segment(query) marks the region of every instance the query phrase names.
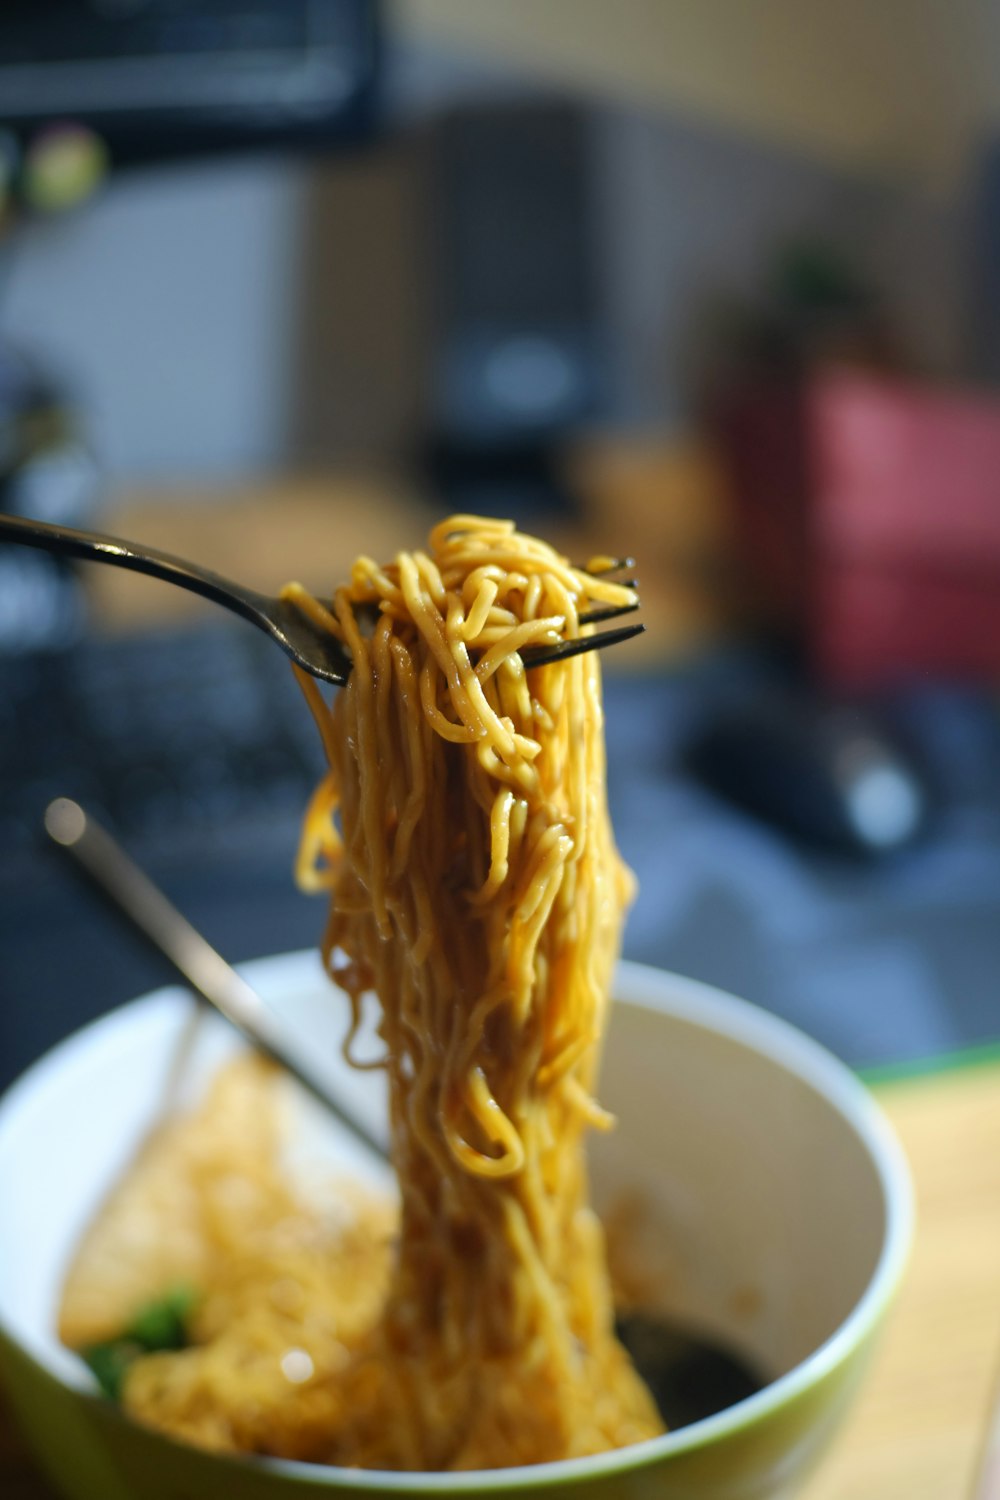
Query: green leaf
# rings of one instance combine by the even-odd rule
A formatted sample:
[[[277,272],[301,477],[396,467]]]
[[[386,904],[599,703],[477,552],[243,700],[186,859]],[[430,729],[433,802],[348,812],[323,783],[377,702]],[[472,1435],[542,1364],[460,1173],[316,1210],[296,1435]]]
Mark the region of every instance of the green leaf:
[[[129,1325],[118,1337],[85,1347],[79,1353],[96,1378],[102,1392],[116,1402],[120,1401],[125,1378],[131,1363],[149,1353],[181,1350],[190,1344],[187,1320],[199,1296],[194,1288],[182,1285],[171,1289],[161,1297],[140,1308]]]
[[[96,1378],[102,1393],[115,1402],[120,1402],[125,1375],[129,1367],[144,1351],[136,1345],[127,1343],[124,1339],[89,1346],[81,1351],[81,1356]]]
[[[197,1294],[189,1287],[177,1287],[139,1310],[122,1337],[140,1344],[145,1351],[152,1352],[183,1349],[189,1342],[186,1321],[197,1299]]]

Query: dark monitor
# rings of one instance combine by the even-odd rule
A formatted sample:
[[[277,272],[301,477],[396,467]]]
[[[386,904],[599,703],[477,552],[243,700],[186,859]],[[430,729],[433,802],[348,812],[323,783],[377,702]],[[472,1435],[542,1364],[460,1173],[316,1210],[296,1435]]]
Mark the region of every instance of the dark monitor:
[[[268,145],[317,146],[361,138],[371,130],[379,51],[377,0],[5,0],[0,13],[0,126],[25,135],[55,121],[83,123],[103,137],[114,161],[123,162]]]

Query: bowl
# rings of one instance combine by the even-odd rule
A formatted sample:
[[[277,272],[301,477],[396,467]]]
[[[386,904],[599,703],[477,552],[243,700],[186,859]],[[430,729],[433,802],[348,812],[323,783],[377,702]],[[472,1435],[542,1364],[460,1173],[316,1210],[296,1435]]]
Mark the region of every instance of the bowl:
[[[903,1269],[912,1227],[911,1189],[902,1153],[872,1098],[849,1070],[814,1042],[760,1008],[670,974],[623,962],[618,971],[600,1097],[618,1116],[618,1130],[592,1141],[594,1200],[610,1221],[628,1225],[628,1251],[641,1265],[657,1308],[720,1337],[769,1374],[769,1384],[728,1409],[645,1443],[597,1457],[486,1473],[391,1474],[333,1469],[287,1461],[213,1456],[145,1430],[97,1395],[87,1370],[57,1342],[54,1329],[61,1282],[80,1233],[161,1106],[180,1039],[192,1029],[193,1001],[180,989],[163,989],[112,1012],[59,1046],[29,1070],[0,1102],[0,1375],[40,1466],[69,1500],[287,1500],[512,1494],[526,1500],[771,1500],[793,1494],[830,1440],[859,1385]],[[330,1074],[356,1109],[377,1123],[382,1105],[378,1075],[352,1073],[338,1058],[342,1015],[314,953],[281,956],[246,965],[246,977],[329,1064]],[[242,1043],[216,1017],[201,1015],[187,1067],[193,1089]],[[330,1125],[330,1151],[362,1172],[370,1170],[365,1156]]]

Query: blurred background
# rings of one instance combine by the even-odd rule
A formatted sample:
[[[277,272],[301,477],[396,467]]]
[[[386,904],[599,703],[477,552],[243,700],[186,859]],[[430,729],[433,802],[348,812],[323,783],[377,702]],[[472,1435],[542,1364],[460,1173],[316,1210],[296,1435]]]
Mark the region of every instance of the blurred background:
[[[625,952],[724,986],[788,1016],[856,1065],[896,1065],[1000,1037],[1000,717],[1000,0],[859,0],[805,8],[793,0],[393,0],[7,0],[0,15],[0,509],[117,533],[181,553],[271,592],[289,577],[328,593],[359,551],[388,557],[452,509],[509,515],[581,558],[600,551],[637,558],[647,635],[606,656],[610,791],[620,845],[641,879]],[[43,843],[40,817],[50,797],[79,796],[231,960],[315,943],[324,914],[290,879],[298,822],[322,758],[283,657],[259,636],[169,587],[106,568],[72,568],[6,544],[0,547],[0,1083],[89,1016],[169,978]]]

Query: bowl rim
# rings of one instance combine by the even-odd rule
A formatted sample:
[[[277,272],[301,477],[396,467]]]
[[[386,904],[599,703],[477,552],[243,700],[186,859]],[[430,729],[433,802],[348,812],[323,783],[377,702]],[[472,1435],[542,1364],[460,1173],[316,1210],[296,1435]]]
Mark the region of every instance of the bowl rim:
[[[908,1259],[914,1228],[914,1195],[908,1164],[898,1139],[867,1086],[844,1062],[801,1030],[765,1008],[706,983],[634,961],[621,960],[611,989],[617,1002],[667,1015],[724,1035],[786,1068],[824,1097],[853,1130],[874,1167],[883,1198],[884,1232],[876,1265],[861,1296],[836,1329],[805,1358],[757,1392],[718,1413],[652,1439],[605,1453],[536,1465],[457,1472],[406,1472],[348,1469],[273,1457],[204,1454],[222,1465],[250,1465],[326,1489],[406,1494],[469,1494],[558,1485],[578,1480],[612,1477],[697,1450],[750,1428],[820,1383],[866,1341],[894,1296]],[[46,1052],[0,1095],[0,1140],[20,1101],[72,1053],[96,1044],[100,1030],[113,1030],[126,1014],[188,992],[174,984],[135,997],[83,1026]],[[308,949],[256,959],[237,967],[266,998],[310,966],[319,973],[315,950]],[[84,1399],[101,1400],[93,1391],[70,1383],[7,1328],[0,1313],[0,1336],[63,1388]],[[173,1445],[176,1440],[150,1432],[150,1436]]]

